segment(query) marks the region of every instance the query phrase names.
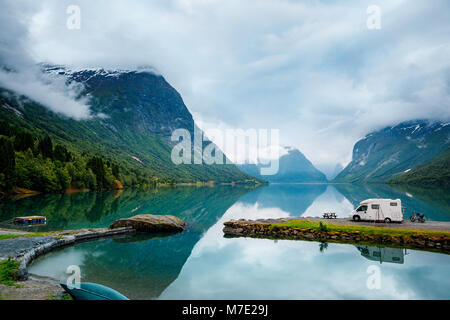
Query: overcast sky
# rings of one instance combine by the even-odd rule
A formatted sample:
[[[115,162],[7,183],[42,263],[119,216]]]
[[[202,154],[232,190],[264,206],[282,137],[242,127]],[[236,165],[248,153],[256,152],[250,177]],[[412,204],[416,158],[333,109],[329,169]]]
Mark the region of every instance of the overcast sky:
[[[152,65],[181,93],[189,109],[203,128],[280,128],[281,144],[298,147],[318,168],[325,169],[350,161],[354,143],[371,131],[406,120],[421,118],[448,120],[450,116],[450,1],[446,0],[218,0],[69,0],[0,0],[1,8],[0,58],[10,64],[27,65],[38,61],[77,67],[134,68],[141,65]],[[68,5],[78,5],[81,9],[81,30],[69,30],[66,25]],[[367,29],[367,7],[374,4],[381,8],[381,30]],[[86,112],[84,104],[74,106],[82,111],[71,112],[76,116]]]

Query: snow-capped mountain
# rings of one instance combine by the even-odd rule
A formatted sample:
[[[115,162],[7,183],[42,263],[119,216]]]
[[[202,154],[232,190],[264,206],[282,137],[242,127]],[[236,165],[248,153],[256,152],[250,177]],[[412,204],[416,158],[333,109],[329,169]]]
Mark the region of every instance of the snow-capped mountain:
[[[265,164],[249,164],[239,165],[239,168],[243,171],[251,175],[270,182],[279,183],[320,183],[327,182],[326,176],[321,172],[296,148],[287,146],[279,159],[279,171],[274,175],[267,175],[261,176],[260,168],[268,166]]]
[[[427,162],[433,159],[442,153],[449,147],[450,137],[450,123],[442,122],[434,122],[423,120],[415,120],[401,123],[395,126],[388,127],[376,132],[370,133],[363,139],[357,142],[354,147],[352,162],[336,177],[335,181],[342,182],[383,182],[408,172],[414,168]]]
[[[170,138],[174,129],[185,129],[193,133],[195,126],[194,121],[180,94],[160,75],[150,68],[140,68],[136,70],[119,70],[89,69],[77,70],[56,66],[40,66],[44,73],[43,82],[47,76],[49,82],[57,78],[77,88],[75,98],[87,101],[92,117],[79,120],[56,113],[48,107],[22,94],[0,87],[0,118],[18,126],[49,135],[56,141],[77,150],[110,159],[130,167],[131,170],[157,178],[172,179],[182,182],[203,181],[233,182],[242,181],[253,178],[241,172],[235,165],[175,165],[171,160],[172,145]]]

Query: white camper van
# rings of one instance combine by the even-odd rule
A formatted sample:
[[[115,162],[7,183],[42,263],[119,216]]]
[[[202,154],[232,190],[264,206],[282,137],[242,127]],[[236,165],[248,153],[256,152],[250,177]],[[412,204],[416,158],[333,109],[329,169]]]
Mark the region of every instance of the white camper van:
[[[350,218],[356,221],[373,221],[389,223],[394,222],[403,222],[403,210],[402,205],[400,199],[367,199],[369,200],[362,201],[358,207],[351,213]]]

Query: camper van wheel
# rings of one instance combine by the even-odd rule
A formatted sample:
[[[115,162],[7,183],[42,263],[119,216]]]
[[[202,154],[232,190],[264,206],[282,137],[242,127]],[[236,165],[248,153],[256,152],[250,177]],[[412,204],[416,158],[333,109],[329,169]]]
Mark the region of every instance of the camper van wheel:
[[[383,221],[386,223],[391,223],[392,222],[390,218],[387,218]]]
[[[353,218],[353,220],[358,222],[359,220],[360,222],[361,218],[359,215],[354,215]]]

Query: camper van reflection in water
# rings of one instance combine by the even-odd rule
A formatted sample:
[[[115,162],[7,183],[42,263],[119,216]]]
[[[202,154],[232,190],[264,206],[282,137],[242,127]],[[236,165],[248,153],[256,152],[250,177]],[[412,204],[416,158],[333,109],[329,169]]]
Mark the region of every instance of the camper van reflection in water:
[[[380,262],[380,264],[384,262],[391,263],[404,264],[404,256],[407,254],[406,249],[393,248],[387,247],[383,247],[361,246],[355,246],[361,254],[365,258],[372,261],[376,261]]]

